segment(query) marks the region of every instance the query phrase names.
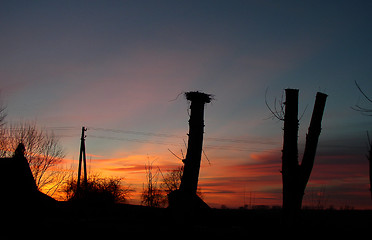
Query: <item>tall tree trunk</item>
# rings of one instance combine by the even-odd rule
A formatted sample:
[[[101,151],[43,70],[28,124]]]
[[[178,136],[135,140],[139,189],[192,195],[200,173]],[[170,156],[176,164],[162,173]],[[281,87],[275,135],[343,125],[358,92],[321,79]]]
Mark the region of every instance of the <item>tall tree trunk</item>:
[[[313,167],[318,141],[321,131],[321,124],[325,106],[327,95],[323,93],[318,92],[316,96],[313,112],[310,124],[306,138],[306,141],[304,153],[301,165],[301,179],[302,177],[301,187],[304,191],[306,187],[308,181]]]
[[[200,167],[202,150],[204,129],[204,107],[205,103],[209,103],[211,100],[211,95],[199,92],[187,92],[185,94],[187,100],[191,101],[190,108],[191,112],[189,122],[188,147],[186,157],[184,161],[184,169],[179,190],[173,191],[168,195],[169,205],[171,207],[181,208],[189,210],[200,208],[208,208],[208,205],[196,195],[197,190]]]
[[[295,215],[294,211],[300,208],[299,201],[300,197],[298,191],[299,168],[298,159],[298,125],[299,127],[298,118],[298,89],[285,89],[286,97],[285,105],[284,126],[283,144],[282,157],[282,172],[283,194],[283,209],[286,216]]]
[[[283,150],[282,155],[282,171],[283,193],[283,208],[285,221],[295,221],[302,206],[303,195],[313,167],[318,141],[321,130],[321,123],[325,106],[327,95],[322,93],[317,93],[312,116],[306,139],[304,155],[300,166],[298,162],[298,119],[298,89],[286,89],[286,96],[284,122]]]
[[[186,155],[186,159],[184,161],[184,168],[183,175],[181,180],[180,189],[185,192],[189,194],[196,194],[198,182],[200,168],[202,149],[203,142],[204,124],[204,106],[205,102],[198,98],[194,97],[195,98],[190,98],[191,103],[190,108],[191,112],[189,122],[188,147]]]

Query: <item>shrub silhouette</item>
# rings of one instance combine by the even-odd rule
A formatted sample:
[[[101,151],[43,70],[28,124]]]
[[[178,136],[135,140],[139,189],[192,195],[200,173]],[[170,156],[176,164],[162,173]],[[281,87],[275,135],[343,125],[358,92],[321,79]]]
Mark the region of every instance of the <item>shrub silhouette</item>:
[[[153,172],[153,165],[152,167],[153,162],[148,162],[148,164],[145,164],[146,176],[146,184],[144,183],[141,197],[143,205],[151,207],[160,207],[164,205],[165,201],[164,202],[164,197],[162,191],[159,186],[158,181],[158,176],[159,170],[154,173]]]
[[[76,192],[77,186],[77,179],[72,178],[66,182],[63,191],[66,195],[67,201],[72,201],[81,200],[89,202],[102,204],[121,203],[125,202],[128,197],[131,190],[129,186],[125,187],[121,186],[121,178],[108,177],[104,178],[97,175],[93,175],[87,179],[87,183],[80,186],[80,190],[78,193]]]

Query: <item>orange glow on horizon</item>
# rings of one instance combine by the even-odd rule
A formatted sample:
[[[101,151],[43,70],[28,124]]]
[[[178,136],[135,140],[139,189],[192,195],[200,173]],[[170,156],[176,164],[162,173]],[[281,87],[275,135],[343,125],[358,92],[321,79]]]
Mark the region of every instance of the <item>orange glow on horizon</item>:
[[[256,205],[281,206],[282,199],[281,166],[281,160],[280,150],[274,149],[275,150],[249,154],[249,159],[242,159],[226,160],[214,158],[209,165],[204,158],[202,161],[199,178],[199,187],[206,203],[213,207],[219,208],[223,205],[232,208]],[[118,177],[123,178],[122,183],[124,187],[129,186],[132,190],[128,199],[128,203],[135,204],[141,204],[141,196],[146,179],[146,174],[145,165],[151,163],[155,172],[160,170],[163,174],[180,166],[182,166],[182,162],[169,153],[157,156],[141,155],[126,155],[125,157],[103,158],[102,156],[90,154],[91,160],[88,160],[88,174],[93,173],[98,173],[102,177]],[[357,164],[351,165],[346,169],[344,165],[322,164],[326,156],[318,156],[308,186],[304,199],[304,205],[308,205],[313,203],[308,199],[318,194],[326,188],[326,196],[339,193],[333,192],[332,187],[338,188],[339,184],[348,184],[348,174],[352,173],[360,176],[359,181],[362,187],[369,188],[366,180],[367,176],[359,174],[361,171],[361,166]],[[66,171],[77,173],[77,160],[65,158],[62,164],[69,167]],[[346,204],[345,202],[328,202],[329,205],[341,206]],[[62,194],[57,194],[52,196],[59,200],[64,200]],[[159,186],[162,180],[162,176],[159,172],[158,177]],[[360,194],[357,190],[353,191],[350,190],[350,194]],[[330,156],[330,159],[340,159],[340,156]],[[213,152],[209,152],[209,156],[213,156]],[[351,156],[341,156],[341,158],[347,158]],[[362,196],[370,194],[366,191]],[[360,208],[368,208],[368,206],[360,206]]]

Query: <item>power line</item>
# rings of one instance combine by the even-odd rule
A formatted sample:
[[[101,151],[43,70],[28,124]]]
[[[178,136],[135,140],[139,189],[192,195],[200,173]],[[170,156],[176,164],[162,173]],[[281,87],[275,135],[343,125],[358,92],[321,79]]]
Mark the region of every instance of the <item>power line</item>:
[[[169,138],[182,138],[182,136],[172,134],[160,133],[147,132],[128,130],[112,129],[106,128],[88,127],[89,130],[103,131],[106,132],[119,133],[136,135],[151,136]]]
[[[245,151],[264,151],[264,149],[255,149],[243,147],[242,148],[241,144],[267,144],[272,145],[274,141],[253,140],[245,139],[223,138],[210,137],[206,137],[204,147],[207,149],[222,150]],[[141,131],[127,130],[107,128],[95,127],[86,127],[90,130],[106,133],[110,133],[126,135],[133,135],[147,137],[152,137],[168,139],[180,139],[184,140],[186,136],[164,133],[147,132]],[[125,141],[141,143],[148,144],[152,144],[169,146],[180,147],[180,144],[177,144],[173,141],[162,141],[151,139],[142,139],[126,137],[120,137],[111,135],[107,136],[91,134],[89,130],[88,135],[89,138],[104,139],[118,141]],[[46,129],[58,132],[69,132],[76,131],[81,127],[69,126],[59,126],[55,127],[47,127]],[[60,138],[71,137],[78,137],[79,135],[75,133],[69,134],[56,134],[55,136]],[[215,142],[232,143],[236,145],[228,145],[208,144],[208,142]],[[12,128],[12,130],[21,130],[21,128]]]
[[[247,146],[246,148],[243,144],[275,145],[277,146],[281,145],[281,142],[270,139],[264,139],[260,138],[254,139],[232,138],[204,137],[205,143],[203,148],[216,150],[247,151],[270,151],[273,149],[263,148],[254,148]],[[152,137],[168,139],[180,139],[184,140],[186,136],[166,133],[140,131],[117,129],[110,128],[92,127],[86,127],[90,130],[99,132],[129,135],[133,135],[145,137]],[[89,131],[88,136],[93,138],[120,141],[125,141],[150,144],[173,146],[179,147],[181,144],[175,144],[174,141],[163,141],[125,137],[106,136],[90,134]],[[47,127],[44,129],[60,132],[72,132],[70,134],[60,133],[55,134],[56,137],[63,138],[77,137],[81,135],[76,133],[72,133],[80,129],[82,127],[74,126],[57,126],[55,127]],[[355,149],[359,149],[362,147],[356,146],[349,146],[338,144],[322,144],[323,145],[318,147],[327,147]],[[20,131],[25,129],[18,127],[12,127],[8,129],[15,131]],[[211,142],[232,143],[232,145],[224,145],[214,144]]]
[[[155,141],[140,139],[126,138],[116,137],[104,136],[94,135],[88,134],[88,137],[92,138],[105,139],[110,140],[123,141],[127,141],[141,143],[147,143],[154,144],[163,145],[180,146],[176,144],[175,143],[159,141]]]
[[[88,129],[93,130],[106,132],[119,133],[135,135],[149,136],[165,138],[174,138],[183,139],[185,136],[163,133],[145,132],[141,131],[125,130],[116,129],[102,128],[92,127],[88,127]],[[204,140],[207,141],[228,142],[234,143],[251,144],[263,144],[272,145],[277,144],[280,142],[264,139],[266,140],[260,139],[252,139],[230,138],[225,138],[209,137],[205,137]]]
[[[90,138],[118,141],[132,142],[146,144],[164,145],[163,146],[183,148],[182,144],[178,144],[173,140],[177,139],[182,140],[184,144],[186,135],[185,136],[166,133],[152,132],[128,130],[108,128],[95,127],[87,127],[89,131],[87,135]],[[263,147],[268,145],[275,146],[281,146],[281,141],[277,141],[270,139],[257,138],[255,139],[233,138],[205,137],[205,141],[203,147],[205,150],[224,151],[253,152],[269,152],[275,149],[268,147]],[[77,132],[82,127],[74,126],[57,126],[43,128],[58,133],[54,135],[59,138],[68,138],[81,136]],[[326,147],[339,148],[346,148],[352,150],[358,150],[362,148],[361,146],[349,146],[338,144],[322,144],[319,148],[321,149]],[[9,129],[13,131],[21,131],[25,129],[21,127],[10,127]],[[132,135],[137,136],[140,138],[124,137],[120,137],[124,135]],[[106,133],[106,135],[95,134],[91,134],[92,131]],[[262,148],[258,147],[250,147],[250,145],[259,145],[263,146]],[[165,141],[153,139],[153,137],[158,138],[163,138]],[[11,138],[14,136],[2,136],[5,138]],[[220,143],[232,143],[230,144],[218,144]],[[169,139],[170,141],[164,139]]]
[[[89,138],[93,138],[110,140],[121,141],[125,141],[141,143],[152,144],[168,146],[172,146],[179,147],[180,145],[173,142],[156,141],[150,140],[137,139],[129,138],[112,137],[108,136],[103,136],[87,134]],[[238,151],[247,152],[255,152],[259,151],[261,152],[272,151],[267,149],[253,148],[245,148],[236,146],[226,145],[214,145],[208,144],[203,146],[205,149],[224,150]]]
[[[152,132],[138,131],[108,128],[96,127],[88,126],[87,129],[102,132],[107,132],[119,134],[125,134],[142,136],[157,137],[162,138],[166,138],[185,139],[186,133],[184,136],[180,135],[166,133]],[[227,138],[209,137],[205,137],[204,140],[207,141],[226,142],[230,143],[253,144],[263,144],[272,145],[280,143],[272,140],[262,139],[254,139],[232,138]],[[80,129],[80,127],[70,126],[61,126],[59,127],[48,127],[46,128],[55,131],[71,131],[75,130]]]
[[[254,144],[264,144],[271,145],[278,144],[278,142],[277,141],[269,140],[262,140],[246,139],[242,139],[224,138],[206,137],[207,138],[203,138],[207,141],[227,142],[235,143]]]

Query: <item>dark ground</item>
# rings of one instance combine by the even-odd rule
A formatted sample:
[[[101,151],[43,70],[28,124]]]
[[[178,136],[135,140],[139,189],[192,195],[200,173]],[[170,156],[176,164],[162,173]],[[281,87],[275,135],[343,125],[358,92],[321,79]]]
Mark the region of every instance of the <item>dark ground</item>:
[[[129,236],[144,237],[153,237],[157,236],[176,239],[199,236],[218,237],[228,237],[233,240],[237,237],[251,237],[288,236],[292,235],[307,239],[315,237],[338,236],[346,237],[351,236],[356,237],[362,235],[370,237],[368,233],[372,228],[372,210],[303,210],[300,220],[293,226],[287,226],[283,224],[280,209],[261,210],[211,209],[196,213],[189,212],[185,213],[178,212],[168,209],[152,208],[141,206],[121,204],[100,206],[91,204],[74,204],[66,202],[59,202],[53,206],[26,206],[16,209],[6,208],[2,210],[2,222],[7,222],[1,225],[0,239],[13,239],[26,234],[30,237],[37,237],[37,239],[75,239],[83,237],[83,239],[104,239],[129,238]],[[4,214],[5,209],[8,214]]]

